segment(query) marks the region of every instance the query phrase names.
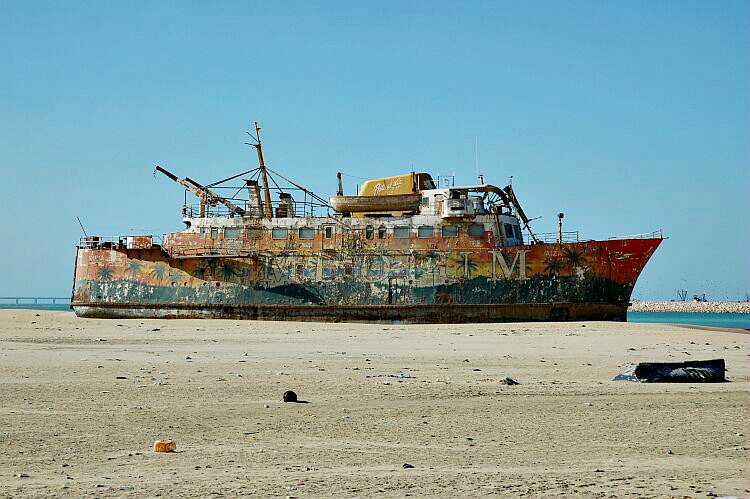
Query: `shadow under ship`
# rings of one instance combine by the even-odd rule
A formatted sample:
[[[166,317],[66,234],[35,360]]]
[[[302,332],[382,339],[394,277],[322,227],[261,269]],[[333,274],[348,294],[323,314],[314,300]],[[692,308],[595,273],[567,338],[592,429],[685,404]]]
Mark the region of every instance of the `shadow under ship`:
[[[477,185],[461,186],[420,172],[366,181],[355,196],[344,196],[339,173],[337,195],[326,200],[267,167],[264,162],[257,123],[252,145],[257,151],[259,167],[206,186],[188,178],[181,179],[157,165],[157,170],[186,189],[186,202],[181,211],[186,229],[164,235],[159,245],[150,234],[113,237],[85,236],[77,246],[71,307],[80,317],[117,318],[214,318],[346,322],[456,323],[526,321],[607,320],[625,321],[630,296],[639,274],[663,239],[661,232],[604,240],[579,240],[577,232],[562,232],[562,213],[557,234],[534,234],[511,185],[501,188],[480,181]],[[198,197],[197,205],[186,204],[188,191]]]

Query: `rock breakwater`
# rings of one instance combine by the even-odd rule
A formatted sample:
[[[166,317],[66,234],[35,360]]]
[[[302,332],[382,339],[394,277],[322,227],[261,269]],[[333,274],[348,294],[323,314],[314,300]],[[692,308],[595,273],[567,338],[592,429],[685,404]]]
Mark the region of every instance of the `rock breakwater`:
[[[750,302],[712,301],[640,301],[633,301],[628,311],[635,312],[674,312],[697,313],[743,313],[750,314]]]

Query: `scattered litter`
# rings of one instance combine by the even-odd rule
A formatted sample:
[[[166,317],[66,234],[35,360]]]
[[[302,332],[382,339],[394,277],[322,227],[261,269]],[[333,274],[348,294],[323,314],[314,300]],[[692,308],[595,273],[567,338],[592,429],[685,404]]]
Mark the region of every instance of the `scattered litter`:
[[[725,382],[725,364],[724,359],[712,359],[714,360],[677,362],[654,362],[634,364],[626,364],[621,373],[614,377],[612,381],[662,382],[681,382],[685,383],[706,382]]]
[[[125,376],[116,376],[115,379],[118,379],[123,380],[128,378]]]
[[[399,373],[398,376],[398,378],[403,379],[407,379],[416,378],[416,375],[408,373]]]
[[[402,468],[406,469],[410,469],[414,468],[414,466],[408,463],[404,463],[402,466]]]
[[[158,440],[154,442],[153,447],[153,451],[159,453],[176,452],[176,442],[172,440],[165,440],[161,439],[163,440]]]
[[[17,476],[15,477],[20,478],[29,478],[30,476],[29,474],[25,473],[19,473],[15,475]]]
[[[95,342],[96,341],[101,342],[107,341],[107,339],[101,338],[96,338]]]
[[[386,379],[384,379],[383,382],[384,385],[388,385],[391,383]]]
[[[186,356],[185,359],[187,360],[191,360],[193,359],[189,356]]]
[[[262,407],[266,408],[270,408],[271,407],[267,404],[263,404],[265,405]]]

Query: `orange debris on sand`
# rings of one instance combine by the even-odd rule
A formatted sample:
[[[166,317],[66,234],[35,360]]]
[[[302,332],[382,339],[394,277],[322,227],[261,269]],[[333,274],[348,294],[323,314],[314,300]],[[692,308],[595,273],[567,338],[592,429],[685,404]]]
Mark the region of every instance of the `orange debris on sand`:
[[[174,452],[176,449],[176,442],[172,440],[165,440],[161,439],[163,440],[158,440],[154,442],[153,447],[154,452]]]

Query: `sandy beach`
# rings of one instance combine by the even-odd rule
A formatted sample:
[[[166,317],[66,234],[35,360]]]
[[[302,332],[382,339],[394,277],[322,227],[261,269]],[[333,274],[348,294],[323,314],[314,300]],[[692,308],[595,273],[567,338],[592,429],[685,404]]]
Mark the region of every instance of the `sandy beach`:
[[[37,497],[295,497],[664,497],[750,496],[750,334],[664,325],[592,322],[568,323],[400,326],[203,320],[80,320],[71,313],[4,309],[0,315],[0,498]],[[730,382],[715,384],[647,384],[611,381],[625,362],[706,359],[725,358]],[[155,455],[150,446],[161,437],[177,441],[177,453]],[[283,391],[294,390],[305,403],[282,403]],[[521,383],[511,387],[500,381],[509,376]]]

